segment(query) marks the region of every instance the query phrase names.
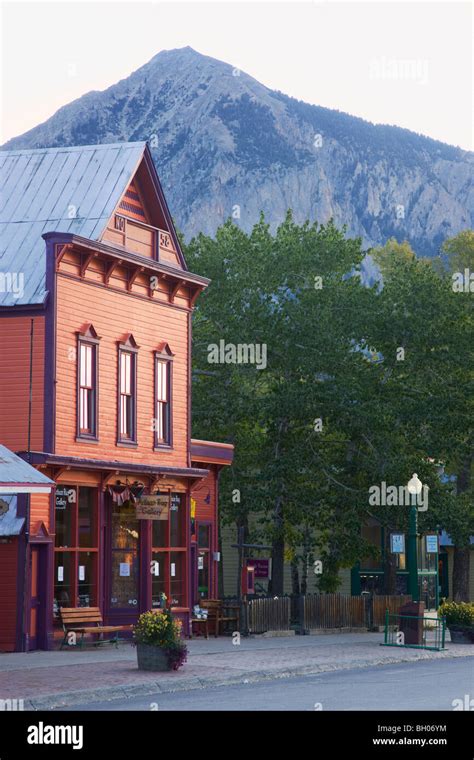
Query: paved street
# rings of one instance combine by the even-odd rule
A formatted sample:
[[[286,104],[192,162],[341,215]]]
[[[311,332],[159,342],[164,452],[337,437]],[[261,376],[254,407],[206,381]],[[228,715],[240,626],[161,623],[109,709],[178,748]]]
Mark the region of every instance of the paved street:
[[[438,652],[408,648],[379,646],[384,636],[379,633],[339,634],[267,638],[261,637],[242,639],[240,645],[234,646],[230,637],[215,639],[190,641],[188,662],[177,672],[146,672],[137,670],[136,649],[128,644],[109,648],[9,654],[0,655],[0,699],[23,699],[26,710],[52,709],[117,700],[147,699],[149,695],[200,692],[207,688],[215,693],[217,688],[240,685],[245,692],[247,684],[266,684],[274,678],[276,686],[269,691],[273,694],[285,693],[290,680],[313,677],[323,678],[338,671],[357,673],[357,678],[364,677],[360,671],[405,663],[443,665],[447,668],[457,660],[473,664],[460,672],[472,675],[474,667],[474,647],[447,643],[446,651]],[[354,680],[346,675],[349,684]]]
[[[323,711],[340,710],[453,710],[453,699],[463,699],[467,693],[474,698],[474,660],[470,658],[460,658],[452,660],[426,661],[340,671],[267,682],[242,684],[182,692],[152,694],[128,699],[87,703],[69,709],[94,711],[109,710],[139,710],[180,711],[249,710],[253,711],[276,710],[312,711],[319,702]]]

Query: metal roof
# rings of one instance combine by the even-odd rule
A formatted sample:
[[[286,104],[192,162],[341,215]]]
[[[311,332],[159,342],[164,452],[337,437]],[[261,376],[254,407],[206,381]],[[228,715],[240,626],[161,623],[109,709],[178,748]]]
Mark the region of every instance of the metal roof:
[[[45,299],[45,243],[41,236],[48,231],[70,232],[92,240],[99,240],[107,223],[139,164],[146,146],[145,142],[124,143],[26,150],[0,151],[0,276],[0,306],[39,304]]]
[[[54,481],[42,474],[27,462],[15,454],[6,447],[0,444],[0,494],[5,493],[9,494],[20,493],[49,492],[54,485]]]

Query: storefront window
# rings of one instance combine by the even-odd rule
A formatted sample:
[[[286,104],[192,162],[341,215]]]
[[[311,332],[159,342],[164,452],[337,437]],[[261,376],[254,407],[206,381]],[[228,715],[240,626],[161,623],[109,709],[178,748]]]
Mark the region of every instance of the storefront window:
[[[57,618],[59,607],[97,606],[97,584],[98,570],[97,561],[98,551],[97,508],[97,489],[91,487],[60,485],[56,489],[55,504],[55,558],[54,613]]]
[[[61,552],[55,551],[55,572],[54,595],[56,603],[58,607],[70,607],[74,606],[74,585],[73,581],[74,577],[73,568],[73,554],[70,552]]]
[[[162,593],[166,595],[168,604],[172,607],[186,607],[186,498],[184,494],[174,493],[170,497],[170,508],[167,520],[154,520],[152,526],[152,539],[153,551],[152,558],[154,562],[152,577],[152,607],[159,607]]]
[[[138,608],[139,584],[138,551],[139,537],[139,522],[136,516],[135,507],[130,504],[118,505],[114,503],[112,513],[112,576],[110,606],[114,608],[121,608],[134,609]]]
[[[198,593],[201,598],[209,598],[210,594],[210,575],[209,571],[210,561],[210,524],[198,524],[198,554],[197,558],[198,566]]]
[[[185,546],[186,543],[184,535],[185,525],[185,499],[179,494],[171,494],[170,517],[170,546],[175,547],[180,547]]]
[[[90,547],[94,545],[96,514],[94,509],[95,493],[95,489],[89,488],[79,488],[78,513],[78,523],[79,547]]]

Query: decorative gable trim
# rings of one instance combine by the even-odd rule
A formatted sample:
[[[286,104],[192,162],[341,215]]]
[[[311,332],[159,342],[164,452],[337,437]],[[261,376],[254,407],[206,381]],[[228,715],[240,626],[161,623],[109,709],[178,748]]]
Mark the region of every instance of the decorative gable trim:
[[[87,340],[89,342],[97,342],[101,340],[101,337],[97,333],[92,323],[85,323],[76,333],[79,339]]]
[[[123,350],[133,351],[137,351],[141,347],[137,343],[132,333],[126,333],[122,340],[117,341],[119,348]]]
[[[156,349],[155,354],[160,357],[171,360],[175,355],[172,351],[168,343],[166,342],[161,342]]]

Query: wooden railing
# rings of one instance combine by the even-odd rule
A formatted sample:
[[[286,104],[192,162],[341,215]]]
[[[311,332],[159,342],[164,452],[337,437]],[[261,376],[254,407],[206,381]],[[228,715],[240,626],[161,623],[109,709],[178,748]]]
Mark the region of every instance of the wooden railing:
[[[176,263],[176,251],[171,234],[167,231],[121,215],[116,213],[113,223],[113,227],[109,226],[103,238],[109,240],[133,252],[148,258],[155,258],[155,249],[158,254],[158,259],[168,263]]]

